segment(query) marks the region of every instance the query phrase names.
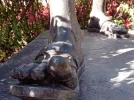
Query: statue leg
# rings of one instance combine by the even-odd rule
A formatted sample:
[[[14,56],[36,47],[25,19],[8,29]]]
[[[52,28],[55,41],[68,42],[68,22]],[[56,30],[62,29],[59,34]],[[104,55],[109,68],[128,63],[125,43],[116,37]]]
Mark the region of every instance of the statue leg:
[[[55,85],[59,85],[67,87],[71,89],[75,89],[77,85],[77,73],[78,69],[81,65],[83,62],[83,57],[81,51],[81,44],[82,36],[80,28],[78,23],[77,20],[75,12],[75,0],[48,0],[48,3],[50,7],[50,37],[48,43],[39,53],[35,59],[35,62],[31,63],[32,64],[23,65],[19,66],[13,70],[12,69],[11,76],[12,78],[17,79],[22,83],[28,84]]]
[[[103,33],[111,38],[119,37],[123,36],[127,36],[127,34],[128,30],[126,28],[118,26],[114,23],[110,21],[111,19],[105,15],[105,10],[106,6],[105,8],[106,4],[106,0],[93,0],[92,9],[92,10],[90,14],[90,19],[88,25],[88,30],[90,31],[94,31],[96,30],[102,33]]]

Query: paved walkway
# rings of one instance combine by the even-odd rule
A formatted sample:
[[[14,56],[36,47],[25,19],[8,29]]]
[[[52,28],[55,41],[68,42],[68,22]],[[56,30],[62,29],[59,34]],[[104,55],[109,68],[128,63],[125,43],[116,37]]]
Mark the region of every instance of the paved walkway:
[[[82,44],[83,51],[85,56],[85,69],[81,77],[80,78],[80,84],[81,88],[79,98],[79,100],[134,100],[134,40],[130,39],[123,40],[119,39],[117,40],[112,39],[108,39],[104,36],[99,34],[93,34],[89,33],[86,31],[84,31],[84,38]],[[40,45],[44,44],[45,46],[47,40],[46,38],[48,37],[47,32],[46,33],[41,35],[32,42],[10,60],[1,66],[0,67],[0,100],[18,100],[20,99],[14,97],[9,94],[8,90],[8,86],[12,83],[16,83],[16,80],[11,79],[9,76],[10,71],[14,68],[24,63],[28,63],[33,61],[35,56],[40,50],[43,46]]]

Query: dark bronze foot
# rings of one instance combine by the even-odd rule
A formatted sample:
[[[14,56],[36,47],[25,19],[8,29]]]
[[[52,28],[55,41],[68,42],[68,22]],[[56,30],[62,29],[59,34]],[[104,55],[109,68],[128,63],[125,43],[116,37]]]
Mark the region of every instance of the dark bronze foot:
[[[106,17],[107,18],[106,21],[104,21],[100,26],[100,20],[102,20],[96,17],[91,17],[91,18],[88,25],[88,31],[91,32],[99,32],[109,37],[110,38],[128,38],[129,37],[128,32],[129,31],[125,28],[120,26],[118,26],[114,23],[111,21]]]
[[[19,97],[24,99],[31,100],[50,100],[48,99],[55,100],[76,100],[78,92],[79,85],[77,72],[78,68],[76,59],[72,56],[70,55],[71,51],[72,53],[73,47],[69,42],[59,41],[61,42],[54,42],[50,44],[49,44],[40,52],[36,58],[35,62],[33,63],[22,65],[17,68],[13,69],[11,73],[11,77],[19,80],[20,84],[12,85],[10,86],[10,90],[11,94]]]
[[[60,28],[59,26],[57,33],[52,42],[51,42],[41,50],[35,59],[35,62],[29,64],[25,64],[20,66],[17,68],[13,69],[11,73],[11,77],[18,80],[21,84],[12,85],[10,86],[10,90],[11,94],[27,100],[50,100],[48,99],[55,100],[77,100],[77,96],[79,89],[78,74],[77,72],[83,61],[84,60],[81,60],[82,57],[81,52],[78,51],[81,50],[77,48],[78,44],[74,41],[76,38],[72,41],[69,36],[71,31],[67,28],[62,27]]]
[[[110,21],[105,21],[102,25],[100,31],[102,33],[106,35],[110,38],[127,38],[130,36],[128,34],[128,30],[126,28],[119,26],[118,26],[114,23]]]
[[[68,53],[62,53],[65,48],[64,47],[71,49],[72,47],[73,46],[68,43],[61,42],[58,44],[59,43],[54,43],[47,45],[53,47],[46,47],[45,50],[36,57],[36,61],[33,63],[26,65],[22,65],[17,68],[14,69],[11,73],[11,77],[15,79],[17,79],[22,83],[29,84],[33,83],[34,84],[49,85],[53,84],[58,85],[62,85],[67,87],[71,89],[75,89],[77,80],[77,67],[75,59]],[[51,48],[55,48],[55,47],[59,48],[59,51],[54,50]],[[62,52],[60,50],[61,48]]]
[[[50,37],[48,43],[48,45],[42,49],[35,59],[35,62],[34,62],[30,64],[23,65],[16,68],[11,72],[11,77],[18,80],[21,84],[25,85],[29,84],[30,86],[28,87],[37,86],[45,86],[42,88],[47,88],[45,87],[49,86],[46,91],[51,93],[51,95],[57,95],[52,93],[54,92],[50,92],[51,90],[54,91],[64,90],[66,89],[70,91],[78,90],[78,77],[77,72],[79,68],[82,64],[83,62],[83,58],[81,48],[81,44],[82,36],[79,24],[78,24],[75,12],[75,0],[47,0],[48,3],[50,8]],[[53,99],[56,100],[70,100],[68,99]],[[21,90],[25,93],[21,88],[20,90],[21,92]],[[19,90],[20,87],[16,88]],[[51,87],[55,87],[56,88],[49,88]],[[56,87],[61,87],[60,89]],[[56,94],[60,96],[57,91],[58,94]],[[30,93],[30,92],[31,91],[27,92]],[[40,93],[42,93],[41,90]],[[56,2],[56,7],[55,5]],[[35,90],[30,90],[33,91]]]
[[[62,57],[63,55],[62,56],[56,55],[57,56],[53,56],[49,61],[48,64],[42,60],[42,63],[39,64],[35,63],[30,64],[21,66],[17,68],[12,71],[12,78],[18,79],[20,82],[20,84],[15,84],[10,86],[10,90],[11,94],[21,98],[21,99],[26,100],[77,100],[77,97],[79,89],[79,85],[77,73],[77,67],[71,56],[66,57]]]

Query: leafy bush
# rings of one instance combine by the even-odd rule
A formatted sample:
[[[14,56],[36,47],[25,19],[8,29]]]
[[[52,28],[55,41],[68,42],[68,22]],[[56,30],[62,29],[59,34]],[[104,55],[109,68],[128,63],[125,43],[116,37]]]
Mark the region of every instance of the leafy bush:
[[[35,38],[38,34],[45,30],[49,28],[49,10],[47,6],[45,7],[39,2],[35,0],[5,0],[0,1],[0,37],[0,61],[4,61],[5,60],[4,58],[10,57],[13,52],[15,53],[16,52],[22,48],[29,42]]]
[[[78,21],[82,29],[86,29],[88,25],[89,16],[91,9],[92,4],[92,0],[76,0],[76,5],[75,9]]]
[[[134,1],[132,0],[108,0],[107,3],[107,14],[108,16],[112,16],[113,21],[118,25],[121,25],[129,29],[134,29]]]

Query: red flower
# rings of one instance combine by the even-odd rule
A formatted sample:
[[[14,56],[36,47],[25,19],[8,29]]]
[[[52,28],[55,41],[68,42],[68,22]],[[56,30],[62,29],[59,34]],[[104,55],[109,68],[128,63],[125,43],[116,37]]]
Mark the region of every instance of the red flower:
[[[49,8],[47,7],[43,9],[43,16],[45,17],[49,16]]]
[[[34,36],[38,36],[38,32],[36,30],[34,33]]]
[[[126,28],[130,28],[131,26],[131,25],[130,21],[126,20],[124,23],[124,25]]]
[[[117,7],[118,5],[116,1],[113,1],[112,4],[112,6]]]
[[[19,13],[17,17],[18,20],[22,19],[21,18],[21,13]]]
[[[28,22],[33,23],[34,21],[35,20],[33,15],[32,14],[28,14],[27,16],[28,18]]]
[[[107,11],[106,14],[106,16],[111,16],[111,15],[109,11]]]
[[[19,12],[17,16],[17,19],[20,20],[22,16],[23,9],[19,9]]]
[[[24,12],[23,11],[23,9],[20,9],[20,13]]]

